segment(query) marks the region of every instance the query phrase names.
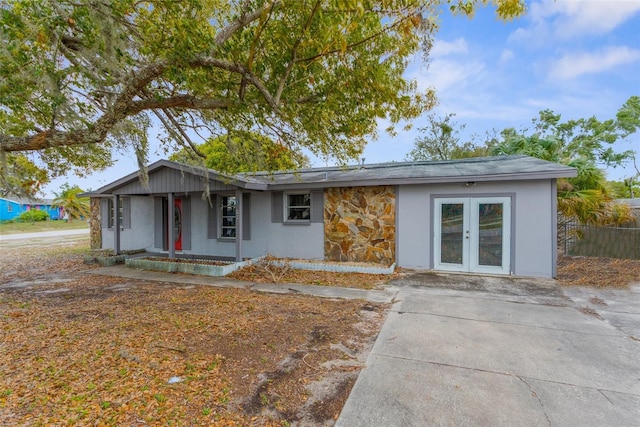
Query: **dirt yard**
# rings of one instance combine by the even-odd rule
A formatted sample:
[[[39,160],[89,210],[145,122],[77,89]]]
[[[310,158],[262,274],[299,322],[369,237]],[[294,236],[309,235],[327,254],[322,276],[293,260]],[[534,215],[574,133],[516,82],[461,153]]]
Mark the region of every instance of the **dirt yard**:
[[[381,325],[387,307],[360,301],[338,301],[292,295],[266,295],[248,291],[156,283],[81,274],[88,267],[81,262],[82,250],[77,245],[55,250],[14,249],[0,253],[0,419],[4,425],[158,425],[248,425],[275,426],[300,425],[332,425],[339,413]]]
[[[48,249],[19,247],[0,251],[0,418],[5,425],[114,425],[249,425],[254,426],[333,425],[372,345],[388,307],[359,301],[339,301],[292,295],[268,295],[242,290],[158,283],[82,274],[89,267],[81,262],[86,242]],[[558,278],[561,285],[620,287],[640,279],[640,261],[568,257],[559,260]],[[365,288],[379,287],[395,277],[370,275],[247,269],[235,275],[243,280],[289,282]]]
[[[626,288],[632,283],[640,283],[640,260],[619,259],[588,257],[575,257],[563,256],[558,259],[557,279],[560,284],[564,286],[583,286],[601,288]]]

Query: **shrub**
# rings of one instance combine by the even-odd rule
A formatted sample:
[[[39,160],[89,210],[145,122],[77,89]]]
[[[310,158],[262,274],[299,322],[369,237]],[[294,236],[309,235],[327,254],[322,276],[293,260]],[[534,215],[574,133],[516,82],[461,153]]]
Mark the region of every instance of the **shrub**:
[[[20,214],[18,219],[23,222],[29,222],[44,221],[48,219],[49,215],[47,211],[31,209]]]

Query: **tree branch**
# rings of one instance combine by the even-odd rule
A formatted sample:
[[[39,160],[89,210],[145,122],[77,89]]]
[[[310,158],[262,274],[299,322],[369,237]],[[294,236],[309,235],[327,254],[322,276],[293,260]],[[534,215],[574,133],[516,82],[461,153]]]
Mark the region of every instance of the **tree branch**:
[[[281,3],[278,1],[273,1],[266,4],[260,9],[251,13],[243,12],[237,20],[231,23],[220,31],[215,37],[215,41],[218,46],[223,44],[237,31],[243,28],[252,22],[260,18],[263,13],[272,9]]]
[[[198,98],[190,95],[180,95],[176,96],[163,98],[150,98],[134,101],[130,105],[126,112],[126,115],[134,115],[142,111],[152,109],[159,109],[180,108],[200,110],[204,110],[223,109],[232,106],[233,102],[227,100]]]

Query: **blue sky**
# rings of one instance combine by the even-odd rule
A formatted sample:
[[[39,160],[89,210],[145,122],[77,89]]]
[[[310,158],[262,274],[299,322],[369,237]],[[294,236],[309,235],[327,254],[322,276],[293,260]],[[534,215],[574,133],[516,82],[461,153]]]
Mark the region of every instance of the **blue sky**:
[[[454,112],[457,123],[467,125],[462,138],[508,127],[528,127],[541,109],[550,109],[562,115],[562,119],[575,119],[595,116],[601,120],[615,117],[616,112],[631,95],[640,95],[640,0],[542,0],[527,2],[527,15],[506,24],[496,18],[492,7],[480,8],[473,19],[443,14],[428,63],[424,63],[421,55],[416,56],[406,75],[417,80],[420,88],[435,87],[440,102],[435,111],[439,116]],[[416,120],[413,130],[402,132],[392,138],[385,134],[386,124],[380,123],[379,138],[368,145],[363,155],[367,163],[402,161],[413,145],[422,121]],[[48,198],[65,182],[76,183],[85,189],[96,189],[128,173],[136,171],[135,157],[131,154],[124,156],[111,168],[82,179],[72,176],[55,180],[45,190]],[[621,149],[632,149],[640,153],[640,134],[635,134],[617,145]],[[634,168],[630,165],[625,168],[607,170],[609,179],[620,179],[633,174]],[[152,153],[150,161],[162,158],[161,154]],[[314,160],[314,166],[324,165],[320,160]]]

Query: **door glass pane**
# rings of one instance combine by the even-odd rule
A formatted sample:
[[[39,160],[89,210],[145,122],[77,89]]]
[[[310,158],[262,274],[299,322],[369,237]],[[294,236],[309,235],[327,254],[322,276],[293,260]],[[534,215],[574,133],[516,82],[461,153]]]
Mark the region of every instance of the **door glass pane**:
[[[478,264],[489,266],[502,266],[503,252],[503,203],[478,203],[479,232],[478,253]]]
[[[460,203],[454,204],[442,204],[441,211],[441,263],[463,264],[463,220],[464,204]]]

